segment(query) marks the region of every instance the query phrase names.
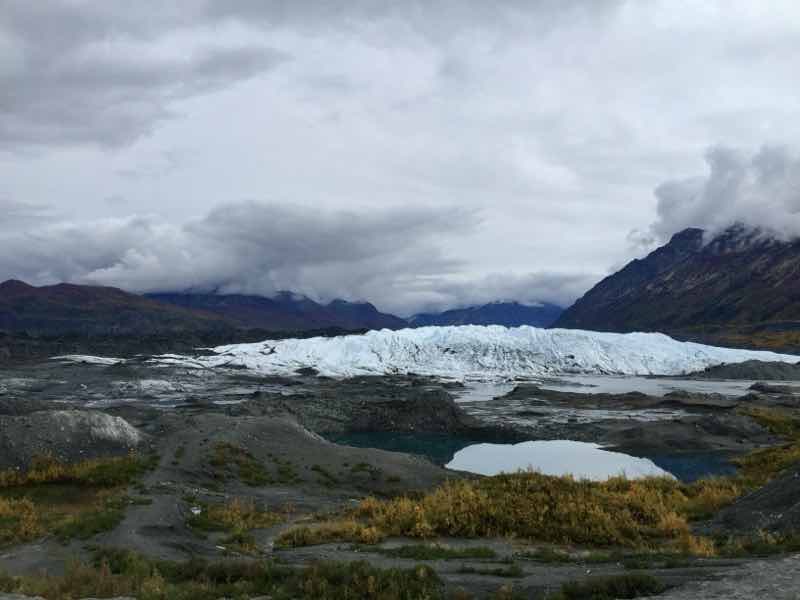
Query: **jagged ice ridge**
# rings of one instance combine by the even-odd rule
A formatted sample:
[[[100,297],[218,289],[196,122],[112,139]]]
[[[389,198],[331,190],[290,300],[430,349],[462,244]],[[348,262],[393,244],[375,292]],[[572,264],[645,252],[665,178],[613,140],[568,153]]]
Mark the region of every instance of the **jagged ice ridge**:
[[[211,356],[194,357],[165,355],[155,359],[165,364],[177,364],[196,368],[243,367],[264,374],[292,374],[299,368],[314,368],[322,375],[334,377],[414,373],[465,380],[504,379],[518,377],[536,377],[567,374],[672,375],[682,375],[716,365],[750,360],[798,362],[800,357],[769,352],[721,348],[679,341],[659,333],[636,333],[624,334],[558,329],[542,329],[531,327],[507,328],[500,326],[454,326],[412,329],[371,331],[365,334],[326,338],[273,340],[257,343],[228,345],[214,348]]]

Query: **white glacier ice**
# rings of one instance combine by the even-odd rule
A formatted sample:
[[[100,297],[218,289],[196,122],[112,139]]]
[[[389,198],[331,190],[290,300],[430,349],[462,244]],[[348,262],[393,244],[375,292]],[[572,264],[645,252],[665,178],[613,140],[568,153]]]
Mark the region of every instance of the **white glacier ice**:
[[[800,357],[766,352],[721,348],[677,341],[665,335],[656,333],[636,333],[624,334],[558,329],[542,329],[530,327],[508,328],[500,326],[455,326],[373,331],[364,334],[325,338],[273,340],[256,343],[221,346],[213,349],[214,355],[195,357],[167,355],[156,358],[160,363],[200,368],[244,367],[263,374],[291,374],[303,367],[315,368],[321,375],[334,377],[413,373],[465,380],[493,380],[566,374],[668,375],[681,375],[715,365],[752,360],[799,362]]]

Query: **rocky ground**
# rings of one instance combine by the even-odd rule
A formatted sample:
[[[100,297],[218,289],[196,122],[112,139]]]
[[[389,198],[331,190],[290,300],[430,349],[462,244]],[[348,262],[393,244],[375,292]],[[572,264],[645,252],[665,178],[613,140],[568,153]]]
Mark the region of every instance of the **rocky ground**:
[[[567,439],[596,442],[630,454],[644,456],[704,452],[726,454],[731,456],[776,443],[775,437],[739,410],[754,405],[791,408],[800,408],[800,398],[792,388],[757,385],[746,395],[738,397],[677,391],[661,396],[651,396],[637,392],[618,394],[555,391],[534,384],[520,384],[509,393],[486,402],[461,403],[461,407],[469,414],[483,423],[512,424],[517,432],[525,431],[528,439]]]
[[[726,573],[724,577],[701,581],[692,582],[659,596],[659,600],[744,600],[759,599],[782,600],[797,600],[800,596],[800,555],[785,558],[765,561],[756,561],[740,565]]]
[[[793,387],[757,386],[744,398],[678,393],[662,397],[558,392],[523,383],[508,394],[487,402],[455,402],[459,386],[413,376],[330,380],[307,373],[288,378],[258,377],[239,371],[189,373],[141,364],[118,366],[86,365],[52,361],[42,364],[18,366],[0,375],[0,469],[26,469],[34,458],[46,453],[68,463],[108,455],[123,456],[133,449],[155,453],[159,462],[131,492],[148,500],[127,508],[121,524],[86,541],[63,542],[47,537],[36,542],[0,549],[0,569],[16,574],[60,573],[71,558],[88,558],[90,546],[122,547],[173,561],[199,556],[215,560],[240,554],[217,533],[201,534],[188,523],[208,505],[244,498],[283,517],[279,523],[253,532],[257,555],[275,557],[286,565],[301,566],[320,560],[366,560],[380,567],[412,566],[420,560],[397,558],[380,551],[412,543],[408,540],[392,540],[370,549],[338,544],[276,550],[274,540],[289,527],[350,506],[367,495],[389,496],[427,491],[449,479],[473,476],[450,471],[416,455],[335,444],[328,439],[347,434],[389,432],[477,441],[514,442],[527,439],[566,439],[596,441],[640,456],[708,452],[731,456],[776,443],[776,437],[738,409],[754,404],[797,408],[799,399]],[[523,541],[500,539],[474,541],[443,539],[436,542],[455,549],[476,545],[492,548],[495,558],[427,561],[452,590],[467,589],[480,599],[509,583],[525,597],[538,597],[578,578],[629,573],[620,561],[547,563],[523,558],[535,548]],[[715,526],[729,530],[797,530],[800,474],[796,469],[722,513]],[[696,559],[677,567],[648,569],[667,584],[699,592],[672,591],[668,598],[757,597],[720,595],[732,576],[745,589],[763,589],[753,580],[781,563],[769,561],[760,566],[743,566],[746,561]],[[497,575],[513,560],[520,570],[511,576]],[[797,582],[776,577],[770,585],[787,587]],[[762,592],[760,598],[791,598]]]

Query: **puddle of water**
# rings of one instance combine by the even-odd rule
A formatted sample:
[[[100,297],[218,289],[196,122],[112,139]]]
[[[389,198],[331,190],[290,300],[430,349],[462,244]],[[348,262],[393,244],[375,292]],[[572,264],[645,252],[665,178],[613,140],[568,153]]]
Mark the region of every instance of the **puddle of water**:
[[[751,385],[757,382],[750,380],[699,380],[676,378],[655,378],[631,376],[597,375],[565,375],[555,379],[545,379],[520,382],[466,382],[463,390],[456,392],[457,402],[462,403],[487,401],[508,394],[520,383],[536,384],[546,389],[585,394],[597,394],[602,393],[619,394],[638,392],[654,396],[663,396],[674,391],[679,390],[695,393],[716,393],[733,397],[747,394]],[[792,382],[768,382],[775,385],[792,385]]]
[[[541,387],[553,390],[580,393],[608,393],[619,394],[633,392],[640,392],[655,396],[663,396],[673,391],[680,390],[695,393],[717,393],[728,396],[740,396],[748,393],[748,388],[756,382],[749,380],[699,380],[676,378],[655,378],[628,376],[594,375],[576,375],[562,377],[556,380],[542,382]],[[771,384],[782,385],[782,382],[770,382]]]
[[[516,387],[517,383],[471,382],[466,384],[462,390],[457,390],[452,392],[456,397],[456,402],[460,403],[465,402],[478,402],[489,401],[497,397],[503,396],[511,392]]]
[[[624,420],[634,423],[677,419],[689,414],[681,409],[645,409],[635,410],[624,408],[615,410],[560,407],[553,407],[545,404],[533,406],[513,405],[500,409],[491,405],[487,408],[480,404],[471,404],[465,406],[467,413],[488,423],[499,424],[513,424],[536,428],[558,424],[578,424],[597,423],[610,420]]]
[[[522,470],[533,470],[548,475],[572,475],[579,479],[604,480],[610,477],[623,475],[631,479],[652,476],[674,476],[662,469],[649,459],[630,456],[622,453],[608,451],[596,444],[563,440],[555,441],[532,441],[515,444],[489,444],[485,443],[472,445],[458,451],[451,462],[447,464],[447,468],[485,475],[496,475],[502,473],[512,473]]]

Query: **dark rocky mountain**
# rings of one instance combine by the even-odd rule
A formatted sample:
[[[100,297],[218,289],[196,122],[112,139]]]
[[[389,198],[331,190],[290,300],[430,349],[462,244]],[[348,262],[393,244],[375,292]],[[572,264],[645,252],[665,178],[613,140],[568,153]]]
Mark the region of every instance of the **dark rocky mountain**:
[[[687,229],[673,236],[669,243],[642,259],[634,260],[618,272],[602,281],[563,313],[554,326],[605,331],[660,331],[682,338],[737,345],[793,349],[800,341],[800,241],[787,242],[777,240],[760,231],[737,225],[708,240],[700,229]]]
[[[188,331],[209,331],[233,328],[225,320],[214,314],[188,310],[165,304],[114,288],[64,284],[40,287],[31,286],[21,281],[10,280],[0,284],[0,332],[38,336],[53,336],[67,334],[100,335],[146,335],[156,333]]]
[[[373,304],[366,302],[353,302],[337,299],[328,304],[326,308],[336,315],[340,327],[347,329],[380,329],[384,328],[393,329],[400,329],[408,326],[407,321],[393,315],[379,312]]]
[[[493,302],[485,305],[445,311],[441,313],[418,314],[408,320],[413,327],[432,326],[465,325],[501,325],[509,327],[516,327],[524,325],[539,327],[548,327],[556,321],[563,311],[561,307],[551,304],[543,304],[536,306],[525,305],[515,302]]]
[[[231,295],[186,293],[159,293],[146,295],[149,299],[176,306],[216,314],[242,328],[255,328],[271,331],[299,331],[335,328],[346,330],[375,329],[389,328],[394,329],[406,327],[407,323],[398,317],[380,312],[371,304],[336,300],[326,305],[318,303],[306,297],[286,292],[282,292],[270,298],[260,296],[235,294]]]

